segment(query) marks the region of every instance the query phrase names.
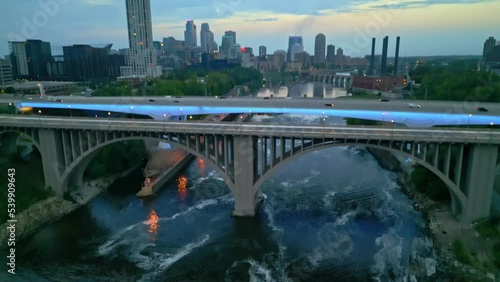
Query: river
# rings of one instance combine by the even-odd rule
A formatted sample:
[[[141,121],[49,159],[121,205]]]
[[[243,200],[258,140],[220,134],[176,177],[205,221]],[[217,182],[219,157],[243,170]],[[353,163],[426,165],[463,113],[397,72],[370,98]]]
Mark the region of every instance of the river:
[[[254,218],[233,218],[231,214],[234,202],[231,193],[220,176],[200,159],[196,159],[181,172],[176,180],[166,183],[156,198],[140,199],[134,195],[143,180],[139,171],[119,181],[84,207],[21,242],[17,248],[17,275],[7,277],[5,273],[0,273],[0,281],[255,281],[411,281],[418,271],[416,264],[431,274],[438,267],[431,240],[424,231],[425,223],[420,213],[412,208],[412,203],[397,185],[398,175],[382,169],[374,158],[362,148],[339,147],[319,150],[305,155],[281,169],[262,185],[261,190],[266,197]],[[322,124],[322,116],[277,115],[272,117],[255,115],[254,120],[265,123],[301,122],[311,124]],[[328,117],[325,124],[344,124],[343,119]]]

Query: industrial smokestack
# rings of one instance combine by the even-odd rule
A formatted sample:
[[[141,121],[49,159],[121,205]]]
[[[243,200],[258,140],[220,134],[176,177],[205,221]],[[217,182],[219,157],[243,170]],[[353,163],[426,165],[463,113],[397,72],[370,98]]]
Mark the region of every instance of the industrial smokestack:
[[[395,59],[394,64],[394,76],[397,76],[398,72],[398,66],[399,56],[400,40],[400,36],[397,36],[396,43]]]
[[[370,70],[369,74],[372,75],[374,75],[374,68],[375,52],[375,46],[376,38],[372,38],[372,46],[370,62]]]
[[[387,75],[386,74],[387,58],[388,40],[388,36],[385,36],[383,40],[383,50],[382,54],[381,71],[381,76]]]

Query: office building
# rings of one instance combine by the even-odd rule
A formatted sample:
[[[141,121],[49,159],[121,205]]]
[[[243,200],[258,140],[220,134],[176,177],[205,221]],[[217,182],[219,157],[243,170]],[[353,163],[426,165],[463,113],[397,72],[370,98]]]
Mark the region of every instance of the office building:
[[[150,0],[126,0],[126,6],[128,29],[129,45],[128,60],[128,65],[121,67],[121,76],[132,76],[157,77],[161,75],[161,67],[157,66],[157,58],[154,54],[154,51],[152,35],[152,30],[151,9]]]
[[[260,46],[259,47],[259,57],[261,57],[262,58],[267,56],[267,50],[266,46],[262,46],[264,45]]]
[[[394,75],[396,75],[398,74],[399,62],[399,56],[400,40],[400,36],[397,36],[396,41],[396,47],[394,63]]]
[[[186,48],[193,48],[197,46],[197,30],[196,25],[195,25],[193,20],[189,19],[188,19],[186,23],[186,28],[184,32],[184,39]]]
[[[287,61],[291,62],[294,58],[294,54],[296,53],[292,54],[292,47],[297,44],[303,46],[303,42],[303,40],[301,36],[289,36],[288,50],[287,55]],[[303,51],[303,47],[302,48],[297,52],[301,52]],[[299,50],[298,46],[294,48],[297,50]]]
[[[9,42],[9,47],[11,55],[11,61],[14,79],[43,80],[48,79],[47,64],[52,61],[52,57],[50,43],[39,40],[27,40],[23,42]]]
[[[334,65],[335,61],[335,46],[331,44],[330,43],[327,47],[327,53],[326,60],[327,64],[332,65]]]
[[[63,47],[65,71],[64,70],[67,80],[76,81],[99,81],[109,79],[109,66],[108,59],[112,44],[110,44],[102,48],[98,48],[87,45],[81,45],[65,46]]]
[[[0,86],[4,86],[13,82],[12,67],[6,60],[2,59],[0,59]]]
[[[295,43],[295,44],[291,46],[291,51],[290,49],[291,54],[290,55],[292,59],[291,62],[295,61],[296,60],[295,55],[304,51],[303,49],[303,45],[298,43]]]
[[[233,42],[232,40],[231,45],[234,44],[238,43],[237,42],[236,33],[235,31],[228,30],[227,32],[226,30],[224,35],[226,36],[230,36],[233,38]]]
[[[325,60],[326,38],[324,34],[320,33],[315,37],[315,46],[314,59],[314,63],[318,64],[319,63],[323,63],[326,61]]]
[[[204,53],[213,53],[216,49],[213,32],[210,31],[209,24],[207,23],[202,23],[200,34],[200,40],[202,49]]]

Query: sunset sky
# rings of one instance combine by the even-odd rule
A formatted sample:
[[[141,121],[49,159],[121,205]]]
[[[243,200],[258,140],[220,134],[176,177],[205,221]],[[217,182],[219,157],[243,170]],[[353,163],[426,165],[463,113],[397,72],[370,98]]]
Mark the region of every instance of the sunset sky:
[[[259,44],[267,46],[268,53],[278,49],[287,50],[288,35],[303,35],[305,51],[314,54],[314,38],[317,33],[324,33],[328,43],[344,49],[344,54],[357,57],[370,53],[371,36],[377,38],[377,53],[381,53],[383,36],[389,36],[389,54],[394,55],[395,36],[401,36],[401,56],[428,55],[455,55],[482,54],[483,43],[491,35],[500,41],[500,0],[379,0],[375,1],[353,0],[340,0],[336,1],[314,0],[301,1],[293,0],[151,0],[154,40],[161,41],[163,37],[173,36],[182,40],[186,19],[193,19],[198,29],[198,45],[201,23],[208,22],[218,45],[225,30],[236,30],[238,44],[258,49]],[[113,43],[113,49],[128,47],[125,0],[18,0],[14,1],[2,1],[0,12],[0,57],[8,53],[8,40],[40,39],[51,42],[53,47],[64,45]],[[49,9],[43,7],[44,3],[51,4]]]

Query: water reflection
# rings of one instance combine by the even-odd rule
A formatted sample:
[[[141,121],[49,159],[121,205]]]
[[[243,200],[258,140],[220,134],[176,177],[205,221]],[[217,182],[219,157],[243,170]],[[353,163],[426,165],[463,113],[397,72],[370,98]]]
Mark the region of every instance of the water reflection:
[[[272,89],[266,88],[262,89],[258,92],[257,97],[264,97],[283,98],[288,97],[297,98],[314,98],[334,98],[347,95],[346,89],[342,88],[334,87],[330,84],[318,83],[311,83],[303,83],[297,84],[290,88],[286,86],[279,87],[278,89]]]
[[[180,175],[179,177],[178,175],[176,182],[177,180],[178,187],[177,192],[179,196],[179,198],[183,201],[186,199],[188,191],[187,192],[188,179],[186,176],[182,175]]]
[[[157,239],[157,235],[159,227],[158,221],[159,223],[159,218],[154,209],[151,209],[148,216],[147,222],[149,226],[149,230],[148,231],[150,234],[150,240],[154,241]]]

